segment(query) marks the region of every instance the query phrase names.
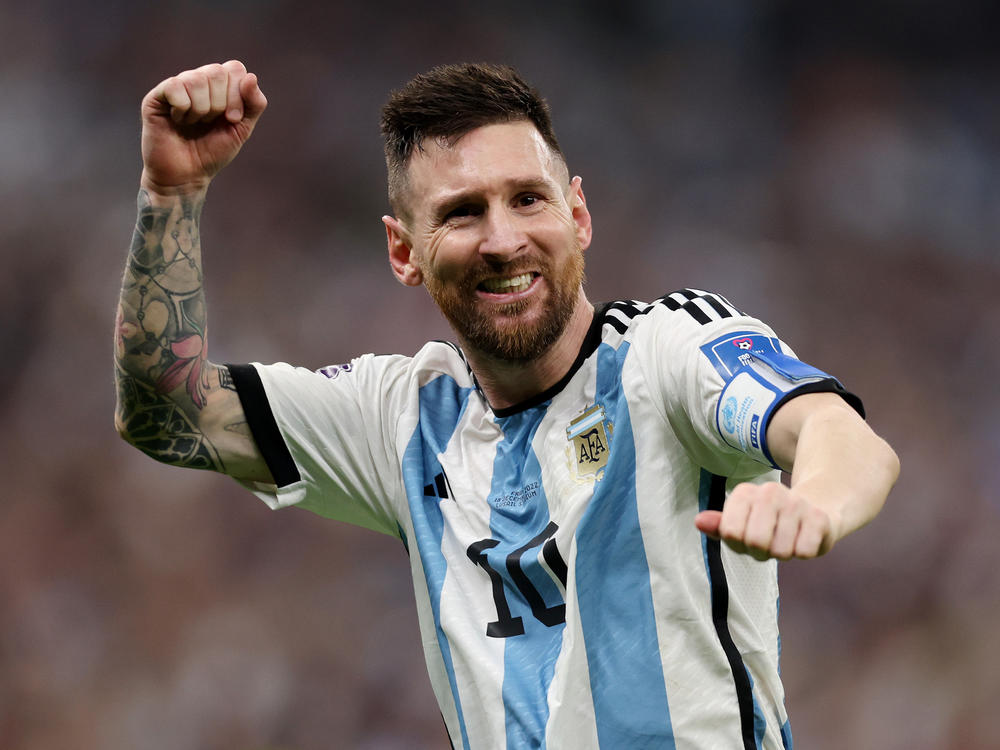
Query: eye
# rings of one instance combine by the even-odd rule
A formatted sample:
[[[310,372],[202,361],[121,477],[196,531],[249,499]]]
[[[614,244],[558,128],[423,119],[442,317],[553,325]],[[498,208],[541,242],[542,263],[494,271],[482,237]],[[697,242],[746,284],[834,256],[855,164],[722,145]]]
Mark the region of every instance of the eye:
[[[459,205],[447,211],[444,216],[444,221],[447,222],[471,218],[482,214],[482,209],[478,206],[471,203]]]
[[[518,207],[527,208],[534,206],[543,200],[541,196],[533,193],[526,193],[520,195],[516,198],[515,203]]]

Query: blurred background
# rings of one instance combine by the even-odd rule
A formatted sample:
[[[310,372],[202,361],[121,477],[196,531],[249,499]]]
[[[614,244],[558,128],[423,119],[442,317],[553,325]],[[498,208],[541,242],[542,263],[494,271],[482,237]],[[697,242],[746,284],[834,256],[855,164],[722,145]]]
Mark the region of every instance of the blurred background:
[[[807,4],[790,0],[558,1],[532,4],[280,2],[276,0],[75,3],[1,0],[0,10],[0,472],[0,746],[9,750],[103,749],[378,750],[441,748],[448,745],[423,665],[405,553],[398,541],[292,510],[273,513],[226,477],[163,467],[123,444],[113,430],[112,319],[134,217],[139,171],[139,100],[158,81],[184,68],[239,57],[258,74],[271,105],[247,148],[214,183],[202,222],[214,361],[287,361],[316,368],[368,351],[412,353],[427,339],[450,336],[423,293],[402,288],[390,277],[379,216],[387,211],[377,112],[387,92],[431,65],[468,59],[512,62],[547,95],[572,172],[582,175],[595,227],[588,268],[590,299],[650,299],[684,285],[715,290],[773,325],[802,358],[834,374],[866,400],[870,422],[901,454],[903,475],[881,517],[820,560],[782,565],[783,672],[797,749],[966,750],[1000,748],[1000,544],[1000,397],[993,378],[1000,369],[1000,5],[992,1],[875,0]]]

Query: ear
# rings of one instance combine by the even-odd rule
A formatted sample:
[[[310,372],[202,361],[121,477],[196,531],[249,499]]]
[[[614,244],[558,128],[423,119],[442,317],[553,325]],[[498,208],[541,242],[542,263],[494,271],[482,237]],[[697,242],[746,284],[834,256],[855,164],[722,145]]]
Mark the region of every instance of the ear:
[[[408,238],[408,234],[402,223],[394,217],[386,215],[381,218],[386,228],[388,253],[390,265],[395,276],[400,283],[409,286],[418,286],[422,284],[422,273],[412,257],[412,244]]]
[[[589,247],[592,237],[592,229],[591,218],[586,203],[586,199],[582,189],[582,178],[576,175],[571,182],[568,199],[573,219],[577,228],[577,237],[581,250],[585,250]]]

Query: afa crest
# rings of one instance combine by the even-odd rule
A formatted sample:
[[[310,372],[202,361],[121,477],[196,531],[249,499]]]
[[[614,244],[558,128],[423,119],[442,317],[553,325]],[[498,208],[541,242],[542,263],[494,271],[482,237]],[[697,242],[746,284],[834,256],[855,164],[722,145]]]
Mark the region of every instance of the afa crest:
[[[576,481],[582,483],[600,481],[603,477],[610,450],[610,443],[613,433],[613,424],[607,417],[604,407],[599,404],[595,404],[573,419],[565,430],[569,444],[566,449],[571,471]]]

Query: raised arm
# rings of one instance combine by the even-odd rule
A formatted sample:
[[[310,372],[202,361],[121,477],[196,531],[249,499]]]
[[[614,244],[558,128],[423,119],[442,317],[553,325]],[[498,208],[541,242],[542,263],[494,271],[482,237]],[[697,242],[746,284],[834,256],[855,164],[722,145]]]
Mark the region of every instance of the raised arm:
[[[704,511],[695,518],[699,530],[726,542],[733,550],[761,559],[811,558],[827,553],[837,541],[866,524],[878,514],[899,474],[899,462],[895,453],[840,396],[831,393],[811,393],[791,399],[774,414],[767,429],[767,442],[777,463],[792,474],[790,488],[779,483],[743,484],[733,488],[722,512]]]
[[[115,424],[123,438],[155,459],[174,465],[216,470],[245,480],[271,481],[270,473],[246,425],[242,408],[226,367],[213,364],[207,359],[207,326],[199,227],[201,212],[210,180],[234,158],[248,138],[267,103],[255,77],[240,62],[232,61],[186,71],[161,82],[144,97],[141,108],[143,169],[138,200],[138,216],[124,276],[115,330],[115,371],[118,399]]]

